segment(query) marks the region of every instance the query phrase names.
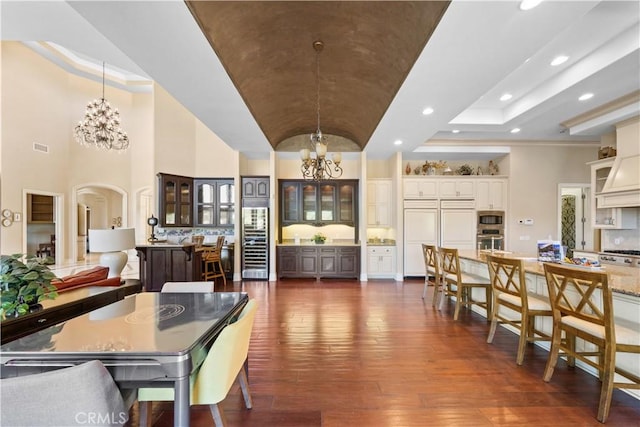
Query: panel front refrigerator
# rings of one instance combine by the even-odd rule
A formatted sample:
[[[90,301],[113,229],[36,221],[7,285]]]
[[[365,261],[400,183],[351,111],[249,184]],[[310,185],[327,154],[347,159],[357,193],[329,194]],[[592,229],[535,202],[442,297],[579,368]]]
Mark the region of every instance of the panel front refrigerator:
[[[246,207],[242,209],[242,227],[241,232],[242,254],[242,279],[268,279],[268,208],[261,207],[257,208],[253,207]]]

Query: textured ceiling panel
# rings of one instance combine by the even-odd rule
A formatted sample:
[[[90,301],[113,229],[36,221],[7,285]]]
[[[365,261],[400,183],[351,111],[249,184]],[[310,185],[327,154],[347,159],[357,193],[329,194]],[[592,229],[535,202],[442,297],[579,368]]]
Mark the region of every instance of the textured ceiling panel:
[[[439,1],[395,2],[278,2],[188,1],[188,6],[271,145],[276,149],[283,140],[303,140],[294,136],[313,133],[316,127],[316,54],[312,46],[314,41],[321,40],[325,48],[320,55],[320,120],[323,133],[349,139],[363,149],[448,6],[449,2]],[[295,144],[283,144],[280,149],[295,150]]]

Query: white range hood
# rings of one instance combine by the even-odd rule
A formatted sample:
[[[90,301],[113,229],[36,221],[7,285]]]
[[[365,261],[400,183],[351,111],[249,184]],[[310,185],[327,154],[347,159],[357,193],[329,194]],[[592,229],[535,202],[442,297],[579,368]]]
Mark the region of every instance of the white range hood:
[[[624,207],[640,207],[640,155],[633,155],[624,157],[620,156],[616,157],[615,161],[602,189],[601,193],[596,195],[598,202],[598,206],[603,208]]]
[[[600,193],[596,194],[598,207],[607,208],[640,207],[640,117],[635,117],[617,124],[616,129],[617,155],[608,176]]]

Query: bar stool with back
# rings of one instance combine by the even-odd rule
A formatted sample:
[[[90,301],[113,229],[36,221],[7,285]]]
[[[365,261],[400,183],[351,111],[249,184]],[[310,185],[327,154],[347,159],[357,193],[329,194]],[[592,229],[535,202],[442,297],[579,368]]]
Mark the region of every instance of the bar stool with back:
[[[205,281],[214,280],[219,277],[222,277],[224,286],[226,287],[226,278],[221,259],[222,247],[226,236],[220,235],[217,239],[215,248],[204,246],[202,250],[203,252],[202,256],[203,262],[203,280]]]
[[[636,330],[631,323],[614,317],[612,292],[608,284],[607,273],[544,263],[545,273],[553,315],[553,330],[551,347],[543,378],[546,383],[550,381],[557,363],[560,352],[569,358],[568,363],[573,366],[575,358],[598,370],[599,377],[602,382],[597,417],[600,422],[606,422],[610,409],[612,396],[614,388],[640,389],[640,377],[616,365],[616,356],[617,352],[640,354],[640,331]],[[596,351],[576,349],[576,337],[596,346]],[[616,382],[615,373],[632,382]],[[567,339],[562,340],[563,331]]]
[[[517,355],[517,365],[522,365],[524,358],[526,343],[543,340],[550,341],[551,337],[547,334],[535,328],[535,322],[536,316],[552,316],[551,306],[547,298],[541,295],[529,294],[526,285],[523,259],[512,259],[499,256],[487,255],[487,262],[492,289],[492,309],[491,326],[486,343],[492,343],[498,324],[507,324],[519,330],[520,334]],[[511,312],[504,313],[500,308],[508,308]]]
[[[460,268],[460,263],[457,248],[441,248],[439,250],[441,254],[442,262],[443,293],[441,302],[441,306],[445,303],[446,297],[451,296],[456,298],[454,316],[454,320],[458,320],[459,312],[462,306],[470,307],[476,305],[486,309],[487,315],[487,319],[491,319],[491,287],[490,280],[481,276],[462,272]],[[472,298],[471,292],[473,288],[485,289],[485,301],[477,301]]]
[[[432,306],[435,307],[438,303],[443,290],[443,283],[441,271],[441,259],[436,246],[432,245],[422,244],[423,255],[425,264],[425,280],[422,298],[426,298],[427,289],[430,283],[429,277],[434,276],[433,282],[434,288]]]

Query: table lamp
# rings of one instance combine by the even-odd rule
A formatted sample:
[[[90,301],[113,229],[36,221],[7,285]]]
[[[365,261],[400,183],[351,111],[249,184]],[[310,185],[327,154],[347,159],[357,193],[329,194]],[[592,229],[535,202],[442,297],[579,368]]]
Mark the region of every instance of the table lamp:
[[[107,278],[116,277],[120,277],[122,271],[128,260],[128,255],[124,251],[135,247],[135,229],[131,228],[120,228],[116,229],[89,229],[89,242],[90,252],[95,253],[101,253],[99,264],[110,268]]]

